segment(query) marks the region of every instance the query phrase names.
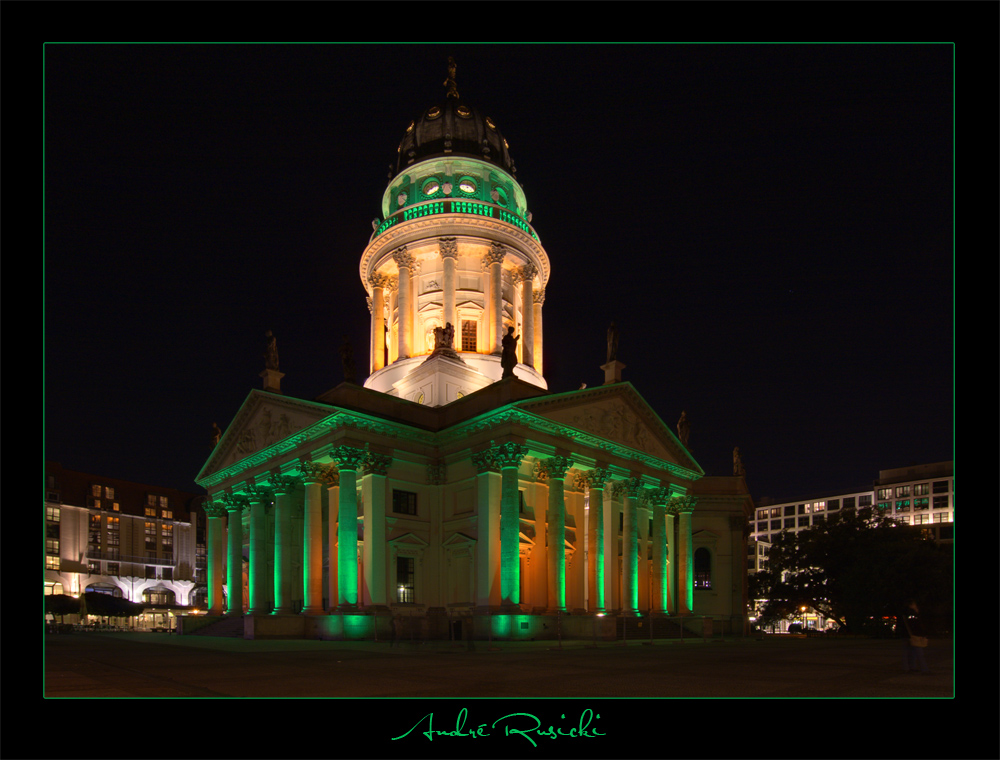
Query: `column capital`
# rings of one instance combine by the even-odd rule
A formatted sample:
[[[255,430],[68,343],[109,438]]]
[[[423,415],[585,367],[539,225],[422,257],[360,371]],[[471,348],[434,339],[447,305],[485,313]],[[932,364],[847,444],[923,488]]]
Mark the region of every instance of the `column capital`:
[[[332,473],[336,472],[333,465],[309,461],[301,461],[298,466],[301,479],[306,483],[329,482],[332,478]]]
[[[211,518],[216,518],[225,516],[227,512],[225,505],[221,500],[222,495],[215,497],[209,497],[209,499],[205,501],[203,508],[207,516]]]
[[[241,512],[249,509],[250,504],[248,499],[244,496],[236,494],[222,494],[220,499],[227,512]]]
[[[367,475],[371,474],[385,476],[389,466],[393,460],[392,455],[367,451],[360,466],[361,475]]]
[[[501,469],[519,467],[523,459],[527,454],[527,446],[512,441],[508,441],[501,444],[492,446],[492,453],[494,459]]]
[[[483,259],[484,265],[490,265],[495,263],[500,264],[502,263],[506,255],[506,247],[501,243],[494,241],[491,244],[491,249],[487,253],[483,254]]]
[[[392,257],[399,268],[412,266],[414,262],[414,256],[407,251],[407,247],[405,245],[398,248],[392,253]]]
[[[357,470],[365,460],[367,453],[364,449],[353,446],[345,445],[341,445],[334,448],[330,453],[331,457],[335,460],[338,469],[344,469]]]
[[[369,283],[372,288],[384,288],[389,287],[391,280],[389,276],[383,273],[375,272],[369,276]]]
[[[597,467],[580,473],[581,479],[585,481],[588,487],[592,489],[596,488],[603,489],[605,482],[609,480],[611,476],[609,467]]]
[[[572,465],[572,459],[569,457],[556,455],[552,457],[538,461],[539,469],[543,472],[550,478],[564,479],[567,472]]]
[[[532,263],[528,262],[517,270],[523,280],[527,282],[532,282],[534,278],[538,273],[537,267]]]
[[[668,487],[660,487],[658,488],[650,489],[648,493],[649,499],[654,505],[666,505],[671,497],[671,489]]]
[[[672,513],[683,514],[692,514],[697,504],[697,498],[689,495],[670,498],[667,504],[668,508]]]
[[[261,484],[248,482],[244,486],[242,490],[244,496],[251,502],[264,502],[269,501],[272,497],[272,491],[267,487]]]
[[[472,460],[477,470],[477,474],[483,474],[489,472],[499,472],[499,465],[496,461],[495,455],[493,449],[487,449],[472,453]]]
[[[457,239],[454,237],[443,237],[439,239],[439,250],[441,258],[449,258],[456,259],[458,255]]]
[[[268,482],[271,488],[276,495],[285,495],[290,493],[295,489],[296,481],[295,477],[278,474],[271,474],[268,478]]]
[[[543,305],[545,298],[545,292],[544,288],[540,288],[536,290],[533,290],[532,294],[533,304]]]

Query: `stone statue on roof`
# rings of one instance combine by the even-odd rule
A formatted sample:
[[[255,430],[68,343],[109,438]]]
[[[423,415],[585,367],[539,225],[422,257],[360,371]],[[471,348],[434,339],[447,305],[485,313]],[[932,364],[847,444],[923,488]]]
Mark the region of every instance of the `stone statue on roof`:
[[[276,345],[276,339],[271,330],[265,332],[266,344],[264,357],[266,369],[278,371],[279,367],[278,364],[279,360]]]

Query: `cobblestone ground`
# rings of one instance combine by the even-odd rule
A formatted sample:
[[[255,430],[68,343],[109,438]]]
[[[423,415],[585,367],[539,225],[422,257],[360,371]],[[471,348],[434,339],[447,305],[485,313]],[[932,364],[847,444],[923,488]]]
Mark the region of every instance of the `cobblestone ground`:
[[[462,645],[405,643],[391,648],[388,643],[354,643],[307,641],[259,641],[129,633],[50,635],[45,640],[44,697],[218,697],[589,698],[807,698],[811,697],[950,698],[953,694],[951,641],[933,642],[926,652],[931,674],[903,673],[900,641],[771,637],[757,639],[615,644],[533,642]]]

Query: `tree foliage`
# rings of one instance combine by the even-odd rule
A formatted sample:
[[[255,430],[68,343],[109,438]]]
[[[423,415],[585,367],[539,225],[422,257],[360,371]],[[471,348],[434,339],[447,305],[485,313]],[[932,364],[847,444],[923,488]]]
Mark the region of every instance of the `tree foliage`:
[[[797,616],[803,606],[814,610],[852,632],[878,633],[882,627],[891,627],[893,619],[911,598],[919,601],[922,609],[951,610],[951,554],[923,537],[919,528],[901,525],[871,509],[846,510],[796,533],[783,531],[772,544],[768,554],[767,569],[756,573],[751,579],[751,599],[765,600],[758,612],[761,625],[769,625],[781,619]]]

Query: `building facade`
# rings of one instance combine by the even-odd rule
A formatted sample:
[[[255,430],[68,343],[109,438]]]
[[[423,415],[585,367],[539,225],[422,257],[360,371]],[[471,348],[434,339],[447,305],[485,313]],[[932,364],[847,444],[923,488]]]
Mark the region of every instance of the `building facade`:
[[[198,508],[204,496],[65,469],[58,463],[47,461],[45,501],[46,536],[44,594],[66,594],[77,597],[90,590],[145,604],[146,610],[137,622],[139,627],[168,627],[174,613],[188,612],[198,605]]]
[[[781,502],[761,498],[756,504],[750,527],[751,535],[747,547],[747,571],[753,573],[766,568],[768,551],[774,538],[783,531],[796,532],[813,526],[846,509],[873,508],[905,525],[919,526],[926,539],[948,543],[953,542],[954,506],[954,469],[951,461],[880,470],[871,488]],[[810,612],[802,621],[806,627],[822,629],[826,622],[814,612]],[[792,621],[785,621],[781,627],[784,631]]]
[[[239,584],[238,569],[247,561],[248,611],[243,626],[246,637],[293,636],[343,638],[393,634],[401,620],[429,635],[524,637],[614,635],[603,617],[710,617],[717,629],[743,633],[746,616],[746,527],[753,508],[743,476],[707,477],[681,441],[629,383],[622,381],[613,332],[609,332],[604,386],[550,394],[542,372],[542,309],[550,264],[535,230],[504,139],[490,118],[460,98],[452,76],[446,98],[410,123],[399,146],[396,172],[382,197],[383,220],[376,225],[359,267],[371,317],[369,376],[359,385],[345,360],[346,382],[311,401],[284,396],[275,350],[261,374],[264,388],[251,392],[196,479],[206,489],[208,610],[211,616],[240,613],[225,607],[222,588]]]

